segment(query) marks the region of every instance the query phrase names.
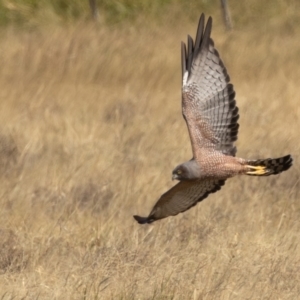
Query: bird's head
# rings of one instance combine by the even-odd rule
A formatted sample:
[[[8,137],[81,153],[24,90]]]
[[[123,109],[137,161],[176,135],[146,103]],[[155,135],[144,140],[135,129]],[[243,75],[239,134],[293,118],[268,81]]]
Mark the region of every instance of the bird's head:
[[[199,179],[201,174],[199,165],[198,165],[196,161],[192,160],[189,161],[177,166],[172,172],[172,180],[181,180],[179,181],[186,180],[192,180]]]
[[[187,170],[184,165],[180,165],[176,167],[172,172],[172,180],[185,180],[187,176],[186,177]]]

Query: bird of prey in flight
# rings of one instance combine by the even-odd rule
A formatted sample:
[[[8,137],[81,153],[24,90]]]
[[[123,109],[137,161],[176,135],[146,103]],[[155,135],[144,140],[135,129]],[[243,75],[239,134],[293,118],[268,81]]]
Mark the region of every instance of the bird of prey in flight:
[[[212,23],[213,18],[209,17],[205,27],[205,18],[203,13],[200,18],[195,41],[188,35],[187,46],[182,42],[181,47],[182,77],[182,113],[187,125],[192,147],[193,159],[177,166],[172,173],[172,178],[180,181],[161,196],[147,217],[133,216],[139,224],[151,223],[157,220],[176,215],[191,208],[211,194],[221,189],[227,179],[237,175],[267,176],[278,174],[289,169],[292,164],[292,157],[288,155],[278,158],[252,160],[236,157],[236,148],[234,143],[237,139],[239,126],[238,122],[239,114],[235,99],[235,92],[226,69],[222,61],[211,37]]]

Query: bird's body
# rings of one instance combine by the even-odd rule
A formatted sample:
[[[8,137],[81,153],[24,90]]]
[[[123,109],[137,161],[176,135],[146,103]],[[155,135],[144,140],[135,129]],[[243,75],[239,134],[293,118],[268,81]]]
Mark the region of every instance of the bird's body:
[[[209,151],[206,153],[202,153],[204,154],[203,158],[193,159],[182,164],[178,166],[174,169],[173,175],[173,179],[181,180],[185,180],[185,178],[181,176],[175,176],[179,169],[183,173],[187,173],[182,171],[183,166],[190,171],[191,175],[186,179],[193,180],[208,179],[215,178],[222,179],[226,179],[235,175],[239,174],[243,174],[246,170],[245,164],[245,160],[231,156],[227,156],[221,153],[216,153]],[[177,174],[178,175],[182,174]]]
[[[211,193],[218,191],[228,178],[238,175],[266,176],[280,173],[290,168],[292,164],[292,159],[290,155],[275,159],[251,160],[235,157],[236,149],[234,143],[237,139],[239,125],[237,122],[239,118],[239,111],[236,105],[234,89],[226,69],[210,37],[212,26],[212,20],[210,16],[205,28],[204,23],[204,17],[202,13],[199,23],[195,43],[192,38],[188,36],[188,47],[182,42],[182,113],[187,125],[192,147],[193,158],[175,168],[172,173],[172,178],[181,181],[164,194],[160,198],[153,208],[148,217],[133,216],[140,224],[148,223],[183,212],[204,199]]]

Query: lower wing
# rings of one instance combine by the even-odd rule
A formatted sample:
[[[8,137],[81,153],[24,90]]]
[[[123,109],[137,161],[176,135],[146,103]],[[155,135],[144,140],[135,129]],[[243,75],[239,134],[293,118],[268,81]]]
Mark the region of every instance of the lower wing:
[[[165,218],[170,216],[174,216],[187,210],[194,206],[199,202],[206,198],[209,194],[218,191],[225,184],[225,180],[207,179],[196,181],[182,181],[177,184],[161,196],[153,208],[151,212],[148,217],[142,217],[135,215],[134,217],[137,222],[141,224],[151,223],[157,220]]]

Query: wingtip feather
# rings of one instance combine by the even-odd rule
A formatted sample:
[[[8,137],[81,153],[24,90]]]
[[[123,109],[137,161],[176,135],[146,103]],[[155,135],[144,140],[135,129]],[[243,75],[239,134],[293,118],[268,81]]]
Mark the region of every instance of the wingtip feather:
[[[186,70],[186,46],[184,42],[181,42],[181,54],[182,70],[182,78],[183,80]]]
[[[193,60],[194,44],[192,37],[189,34],[187,37],[187,66],[186,66],[189,73],[191,70],[191,68]]]
[[[202,38],[201,44],[200,47],[201,47],[200,52],[202,48],[203,49],[207,48],[209,45],[209,43],[213,43],[212,39],[210,39],[210,37],[212,29],[212,19],[210,15],[206,24]]]
[[[199,20],[197,32],[196,36],[195,47],[196,51],[198,51],[200,47],[201,39],[202,41],[204,27],[205,21],[205,17],[204,13],[202,13],[200,18]]]
[[[147,224],[151,223],[148,217],[143,217],[136,215],[133,216],[136,221],[140,224]]]

